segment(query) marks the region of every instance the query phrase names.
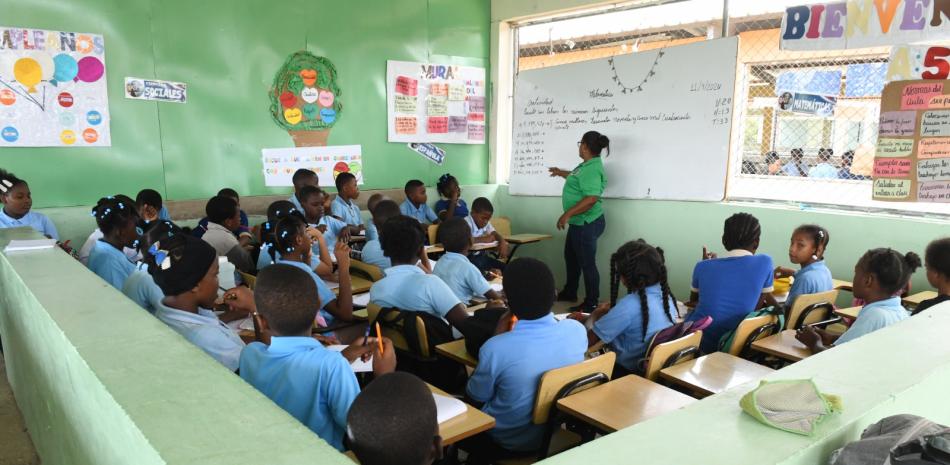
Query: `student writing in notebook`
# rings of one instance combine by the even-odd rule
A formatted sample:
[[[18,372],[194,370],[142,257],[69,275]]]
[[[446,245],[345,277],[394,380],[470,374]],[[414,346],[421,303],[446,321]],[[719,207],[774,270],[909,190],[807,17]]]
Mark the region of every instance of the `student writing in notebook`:
[[[382,339],[383,352],[379,352],[379,344],[375,338],[361,338],[341,353],[330,351],[310,335],[312,324],[321,305],[315,282],[307,272],[291,265],[277,264],[266,268],[259,273],[251,305],[262,317],[266,330],[272,334],[270,346],[255,341],[247,346],[240,358],[240,376],[336,449],[342,451],[348,413],[360,390],[357,380],[350,365],[352,361],[373,357],[373,373],[378,376],[393,372],[396,365],[395,351],[389,339]]]

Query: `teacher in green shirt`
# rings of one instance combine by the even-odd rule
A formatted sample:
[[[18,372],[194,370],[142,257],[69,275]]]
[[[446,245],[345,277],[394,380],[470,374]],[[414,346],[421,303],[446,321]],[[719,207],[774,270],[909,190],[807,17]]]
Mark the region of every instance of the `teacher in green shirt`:
[[[589,312],[597,307],[599,300],[600,278],[596,263],[597,241],[606,228],[601,199],[607,183],[601,156],[604,149],[609,156],[609,138],[595,131],[588,131],[578,143],[579,156],[584,161],[572,171],[551,167],[549,171],[552,177],[561,177],[566,179],[562,194],[562,204],[564,212],[557,221],[557,229],[569,228],[564,250],[567,273],[567,279],[565,285],[558,295],[558,300],[575,302],[579,299],[577,293],[581,273],[583,273],[586,294],[582,304],[571,310]]]

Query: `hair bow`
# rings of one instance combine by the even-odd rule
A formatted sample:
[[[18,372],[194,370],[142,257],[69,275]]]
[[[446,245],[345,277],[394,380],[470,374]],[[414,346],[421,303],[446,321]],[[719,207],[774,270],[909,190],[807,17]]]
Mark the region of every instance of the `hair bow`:
[[[9,188],[13,187],[13,183],[7,179],[3,179],[0,183],[0,192],[4,193],[8,193]]]
[[[147,252],[155,258],[155,262],[159,265],[162,270],[168,270],[171,266],[171,262],[168,251],[164,250],[158,248],[158,243],[157,243],[150,246]]]

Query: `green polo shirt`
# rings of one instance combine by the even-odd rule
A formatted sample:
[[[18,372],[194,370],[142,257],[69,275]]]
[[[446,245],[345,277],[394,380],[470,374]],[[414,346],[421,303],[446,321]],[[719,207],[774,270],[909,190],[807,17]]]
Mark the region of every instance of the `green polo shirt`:
[[[607,182],[601,157],[595,157],[578,165],[567,178],[562,193],[562,202],[563,210],[566,211],[586,197],[591,196],[599,197],[596,203],[587,212],[570,217],[569,224],[575,225],[582,225],[590,223],[599,218],[603,213],[601,196],[603,195]]]

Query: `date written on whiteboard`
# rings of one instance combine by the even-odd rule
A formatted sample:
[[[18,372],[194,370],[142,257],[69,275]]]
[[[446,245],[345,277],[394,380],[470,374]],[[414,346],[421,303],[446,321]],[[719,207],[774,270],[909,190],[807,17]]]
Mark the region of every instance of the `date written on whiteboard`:
[[[722,84],[717,82],[705,81],[700,81],[696,82],[693,82],[690,87],[690,92],[703,92],[718,91],[722,89]]]
[[[732,98],[724,97],[716,98],[712,121],[713,125],[724,125],[729,124],[731,114]]]

